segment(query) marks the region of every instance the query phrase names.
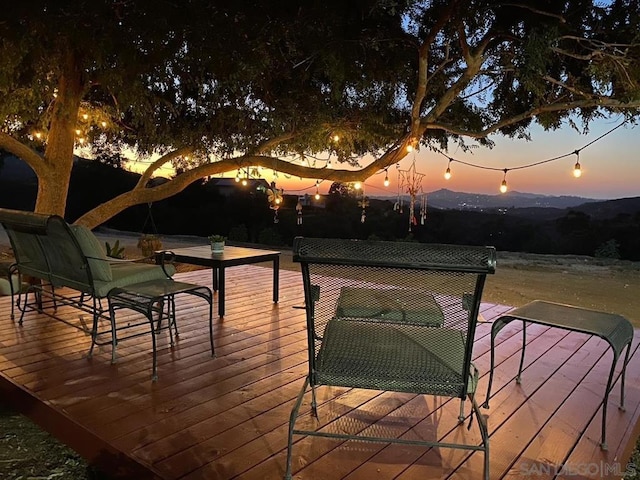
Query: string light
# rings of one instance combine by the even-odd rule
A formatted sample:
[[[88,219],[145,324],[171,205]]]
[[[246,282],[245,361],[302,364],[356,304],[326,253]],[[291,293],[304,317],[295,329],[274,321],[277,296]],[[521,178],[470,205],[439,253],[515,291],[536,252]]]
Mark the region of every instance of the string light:
[[[573,175],[576,179],[577,178],[581,177],[582,171],[581,172],[581,167],[579,159],[579,149],[574,152],[576,155],[576,162],[574,166]]]
[[[387,187],[389,186],[390,182],[388,176],[388,168],[386,168],[385,171],[384,186]]]
[[[407,145],[406,149],[409,153],[413,152],[414,148],[413,145]]]
[[[34,134],[37,139],[41,139],[42,137],[42,133],[40,132],[35,132],[35,134]]]
[[[101,124],[102,127],[105,128],[107,127],[107,123],[106,121],[102,121]]]
[[[450,157],[449,162],[447,168],[444,174],[444,178],[448,181],[451,177],[451,171],[450,167],[452,159]]]
[[[84,113],[82,116],[83,119],[86,120],[88,119],[88,114]]]
[[[238,169],[235,179],[235,182],[238,183],[240,182],[240,170]]]
[[[79,135],[81,134],[81,130],[80,129],[76,129],[75,132],[78,136]]]
[[[338,134],[334,134],[332,138],[333,141],[337,143],[340,139],[340,136]]]
[[[362,186],[361,182],[360,181],[356,181],[354,184],[354,188],[357,190],[360,190]]]
[[[576,162],[574,166],[573,175],[577,178],[581,177],[582,172],[579,160],[579,152],[595,143],[624,125],[629,121],[624,119],[624,121],[580,148],[568,153],[540,161],[535,162],[506,169],[494,167],[489,167],[449,157],[443,151],[435,149],[440,154],[448,158],[449,163],[446,171],[444,175],[446,179],[449,179],[451,174],[450,168],[451,162],[457,162],[468,166],[485,170],[500,171],[505,172],[505,177],[502,182],[500,190],[506,192],[507,188],[506,179],[506,172],[510,170],[515,170],[524,169],[559,160],[575,154],[577,157]]]
[[[505,168],[504,171],[504,176],[502,182],[500,186],[500,191],[501,193],[505,193],[507,192],[508,188],[506,180],[506,176],[508,171],[509,170]]]
[[[320,199],[319,186],[320,181],[318,179],[316,182],[316,189],[315,196],[315,200],[319,200]]]

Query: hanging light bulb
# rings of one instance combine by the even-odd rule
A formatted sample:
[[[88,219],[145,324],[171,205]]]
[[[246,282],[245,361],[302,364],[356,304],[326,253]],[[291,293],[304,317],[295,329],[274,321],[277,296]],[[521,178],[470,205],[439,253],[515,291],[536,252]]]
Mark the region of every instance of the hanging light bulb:
[[[411,145],[407,145],[407,147],[406,148],[407,152],[411,153],[414,149],[415,148]]]
[[[500,192],[502,193],[506,193],[508,189],[506,179],[506,175],[508,171],[508,169],[504,169],[504,176],[502,182],[500,186]]]
[[[235,182],[238,183],[240,182],[240,170],[238,170],[235,178]]]
[[[316,189],[315,196],[315,200],[319,200],[320,199],[319,188],[317,182],[316,184]]]
[[[579,160],[579,152],[577,149],[574,153],[576,154],[577,158],[576,162],[574,166],[573,174],[575,178],[577,178],[581,177],[582,172],[581,171],[581,166]]]
[[[385,173],[384,186],[387,187],[389,186],[390,182],[388,176],[388,169],[385,169]]]
[[[446,170],[444,174],[444,178],[447,180],[449,180],[451,177],[451,171],[450,166],[452,159],[449,159],[449,162]]]
[[[354,188],[357,190],[360,190],[362,186],[361,182],[360,181],[356,181],[354,184]]]

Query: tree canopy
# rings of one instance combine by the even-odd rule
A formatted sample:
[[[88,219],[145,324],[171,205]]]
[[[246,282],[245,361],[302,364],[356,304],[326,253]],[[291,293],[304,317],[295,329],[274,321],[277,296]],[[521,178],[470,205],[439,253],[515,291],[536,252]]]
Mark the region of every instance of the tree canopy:
[[[128,207],[165,198],[210,175],[259,166],[296,176],[340,182],[363,180],[405,157],[408,145],[448,149],[453,144],[491,146],[493,134],[524,137],[534,121],[551,130],[580,119],[584,128],[594,119],[617,111],[635,119],[640,112],[640,3],[636,0],[589,2],[583,0],[498,2],[485,0],[377,0],[305,2],[261,0],[243,2],[60,0],[53,2],[33,0],[6,5],[0,17],[0,148],[24,160],[38,175],[37,211],[64,214],[74,149],[86,145],[97,158],[115,158],[127,146],[145,155],[160,154],[132,189],[85,213],[77,221],[93,228]],[[180,172],[167,183],[149,183],[152,174],[169,161]],[[329,153],[344,165],[314,167],[308,158]]]

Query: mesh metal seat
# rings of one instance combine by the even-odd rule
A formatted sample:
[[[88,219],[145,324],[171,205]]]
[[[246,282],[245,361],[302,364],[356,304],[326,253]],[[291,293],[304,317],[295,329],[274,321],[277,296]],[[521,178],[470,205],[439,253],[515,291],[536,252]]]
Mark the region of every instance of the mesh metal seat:
[[[291,479],[291,462],[294,435],[310,435],[380,442],[393,442],[484,451],[484,477],[489,478],[489,444],[486,424],[474,399],[478,373],[471,363],[472,347],[481,297],[486,275],[495,271],[495,248],[486,247],[308,238],[297,237],[294,241],[294,261],[300,262],[304,286],[308,336],[309,372],[290,416],[286,478]],[[464,400],[469,397],[482,437],[482,444],[455,444],[433,441],[354,435],[318,430],[298,430],[295,426],[303,399],[310,389],[312,414],[317,416],[316,388],[323,385],[401,392],[461,398],[459,422],[464,422]]]

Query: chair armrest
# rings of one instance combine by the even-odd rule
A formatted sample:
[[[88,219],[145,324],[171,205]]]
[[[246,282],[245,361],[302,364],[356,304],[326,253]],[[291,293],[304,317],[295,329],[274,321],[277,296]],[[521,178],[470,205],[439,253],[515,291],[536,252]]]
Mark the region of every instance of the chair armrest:
[[[169,250],[163,250],[154,254],[152,258],[155,258],[157,264],[159,258],[160,265],[168,278],[171,278],[171,275],[166,271],[165,265],[173,265],[175,262],[175,253]]]

